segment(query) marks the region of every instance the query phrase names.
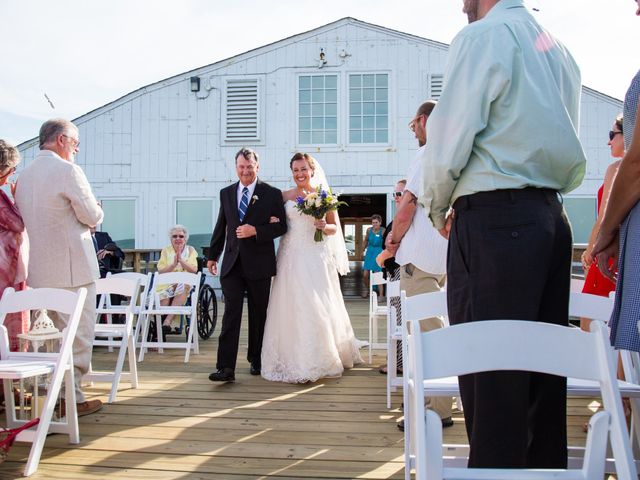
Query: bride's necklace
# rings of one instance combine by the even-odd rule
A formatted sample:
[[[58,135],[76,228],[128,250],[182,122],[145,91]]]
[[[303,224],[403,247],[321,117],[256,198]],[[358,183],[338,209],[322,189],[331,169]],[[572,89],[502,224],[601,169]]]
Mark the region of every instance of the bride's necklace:
[[[305,188],[302,189],[298,187],[296,187],[296,190],[298,194],[298,196],[305,197],[311,192],[311,190],[303,189]]]

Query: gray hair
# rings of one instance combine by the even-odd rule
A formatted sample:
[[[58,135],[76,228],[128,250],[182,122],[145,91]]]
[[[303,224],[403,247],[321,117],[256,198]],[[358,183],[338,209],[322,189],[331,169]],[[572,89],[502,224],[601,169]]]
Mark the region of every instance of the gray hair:
[[[188,241],[189,237],[189,233],[186,227],[180,224],[175,224],[169,231],[169,237],[170,241],[174,232],[179,231],[183,232],[185,236],[185,243]]]
[[[4,140],[0,139],[0,173],[10,169],[16,166],[20,161],[20,155],[18,150],[12,145]]]
[[[54,141],[60,135],[66,134],[71,130],[78,132],[77,127],[71,122],[65,119],[57,118],[46,121],[41,127],[39,133],[39,148],[42,149],[44,145]]]

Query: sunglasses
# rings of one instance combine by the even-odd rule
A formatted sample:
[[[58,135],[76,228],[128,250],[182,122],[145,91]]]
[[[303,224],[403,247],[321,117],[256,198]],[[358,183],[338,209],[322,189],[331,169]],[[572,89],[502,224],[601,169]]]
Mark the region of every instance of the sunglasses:
[[[175,239],[181,238],[181,239],[186,237],[183,235],[172,235],[172,238]]]
[[[401,197],[403,194],[403,192],[394,192],[392,193],[394,197]]]
[[[611,130],[610,132],[609,130],[609,140],[612,141],[615,137],[617,134],[621,134],[624,132],[620,131],[615,131]]]

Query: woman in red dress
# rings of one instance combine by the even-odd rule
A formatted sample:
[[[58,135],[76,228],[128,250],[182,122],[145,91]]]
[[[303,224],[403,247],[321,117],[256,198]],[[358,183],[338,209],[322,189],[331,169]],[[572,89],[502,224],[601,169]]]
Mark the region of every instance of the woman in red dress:
[[[28,242],[23,221],[14,203],[4,191],[0,190],[0,298],[7,287],[12,287],[16,290],[22,290],[26,287]],[[7,184],[9,177],[15,172],[15,168],[21,159],[17,149],[0,138],[0,187]],[[18,334],[27,332],[29,328],[29,321],[27,312],[8,314],[4,321],[4,325],[8,331],[10,349],[15,352],[19,347]],[[15,184],[9,183],[12,196],[15,190]]]
[[[622,121],[622,116],[618,116],[613,125],[612,129],[609,133],[609,143],[612,157],[618,159],[609,165],[606,171],[603,183],[599,189],[597,195],[598,215],[589,238],[588,246],[582,256],[582,261],[583,267],[586,273],[585,283],[582,292],[607,297],[611,292],[615,290],[615,283],[610,280],[601,273],[592,255],[593,244],[599,229],[609,196],[610,191],[624,153],[624,143]],[[586,319],[581,319],[581,327],[587,331],[590,321]]]

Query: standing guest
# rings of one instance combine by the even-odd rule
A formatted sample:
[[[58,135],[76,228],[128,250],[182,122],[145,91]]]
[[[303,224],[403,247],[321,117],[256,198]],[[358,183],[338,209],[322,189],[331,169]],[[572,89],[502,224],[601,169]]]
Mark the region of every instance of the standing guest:
[[[87,400],[81,388],[82,377],[90,367],[96,317],[96,296],[95,281],[99,276],[99,270],[90,230],[103,220],[103,213],[81,168],[74,163],[74,156],[79,150],[79,131],[73,123],[63,119],[55,119],[44,122],[39,133],[39,151],[35,158],[21,173],[16,191],[16,203],[22,215],[30,237],[29,270],[28,282],[31,287],[38,288],[46,287],[59,288],[75,292],[81,288],[87,289],[87,295],[73,347],[78,416],[94,413],[103,406],[100,400]],[[62,330],[67,324],[68,316],[50,312],[56,328]]]
[[[593,250],[593,255],[597,257],[600,270],[613,281],[616,268],[618,268],[615,304],[610,324],[611,328],[611,341],[615,348],[640,352],[640,337],[637,326],[640,315],[640,136],[640,124],[637,120],[640,107],[640,70],[633,79],[625,97],[623,109],[626,153],[621,162],[618,174],[614,182],[605,213]],[[640,0],[636,0],[636,15],[640,16]]]
[[[236,171],[239,181],[221,190],[220,195],[221,206],[209,249],[208,269],[214,275],[218,275],[218,261],[224,249],[224,259],[220,273],[222,290],[226,301],[218,347],[216,370],[208,376],[211,381],[234,381],[244,297],[246,292],[248,299],[248,318],[249,322],[248,357],[251,375],[260,375],[262,343],[272,277],[276,275],[276,260],[274,239],[287,232],[286,216],[280,190],[258,180],[259,162],[257,152],[244,147],[235,155]],[[272,217],[277,217],[277,221],[271,222]]]
[[[584,176],[586,159],[577,134],[581,87],[580,71],[567,49],[542,28],[525,7],[523,0],[465,0],[463,10],[470,22],[452,41],[446,72],[447,83],[430,121],[430,147],[426,154],[423,202],[434,224],[446,237],[450,232],[448,263],[448,309],[450,324],[497,319],[517,319],[567,325],[572,247],[571,229],[558,194],[577,188]],[[566,378],[527,372],[490,372],[459,377],[467,433],[470,443],[469,468],[567,468],[566,405]],[[455,213],[446,217],[451,205]]]
[[[396,261],[394,254],[385,248],[376,258],[376,262],[382,269],[383,275],[386,280],[391,282],[400,280],[400,266]],[[394,201],[397,209],[399,204],[407,183],[406,179],[401,179],[396,183],[393,194]],[[389,297],[390,305],[396,309],[396,318],[398,325],[401,325],[400,305],[400,301],[399,297]],[[397,342],[397,350],[396,355],[398,372],[402,373],[402,347],[401,342]],[[392,230],[393,224],[393,220],[386,226],[383,238],[383,245],[386,245],[387,239]],[[387,365],[382,365],[379,369],[380,374],[387,374]]]
[[[436,101],[427,101],[420,105],[413,120],[409,123],[409,128],[414,134],[419,147],[409,167],[406,187],[401,198],[399,206],[393,220],[393,228],[385,247],[394,254],[400,267],[400,288],[405,291],[408,297],[420,294],[439,291],[443,288],[446,281],[446,267],[447,241],[441,237],[428,220],[424,208],[418,201],[422,191],[423,167],[423,158],[431,143],[427,147],[427,122],[436,105]],[[429,397],[426,404],[428,408],[436,412],[441,418],[443,427],[453,426],[452,413],[452,397]],[[443,320],[437,316],[421,320],[421,330],[428,331],[444,327]],[[405,428],[402,420],[398,425],[401,430]]]
[[[171,244],[162,250],[157,266],[158,273],[183,272],[196,273],[198,269],[197,259],[198,255],[194,247],[187,245],[189,235],[186,227],[180,225],[176,225],[169,230],[169,237]],[[185,284],[172,284],[170,285],[160,285],[156,286],[156,292],[160,299],[161,306],[182,306],[185,304],[189,294],[189,289],[185,289]],[[164,335],[171,333],[181,334],[179,327],[172,331],[172,323],[174,315],[166,315],[163,321],[162,329]]]
[[[26,288],[27,267],[28,259],[28,240],[22,218],[14,203],[4,191],[0,190],[0,298],[6,288],[11,287],[18,291]],[[10,176],[15,172],[16,166],[20,160],[19,152],[16,148],[0,138],[0,186],[6,185]],[[18,334],[25,333],[29,330],[29,324],[28,311],[8,314],[3,322],[8,332],[10,349],[16,352],[19,348]],[[15,183],[10,183],[12,197],[15,192]]]
[[[376,262],[376,257],[383,251],[383,238],[385,230],[382,226],[382,217],[378,214],[374,214],[371,218],[372,226],[367,229],[366,231],[363,250],[366,251],[363,264],[363,279],[365,290],[362,295],[363,297],[367,297],[367,292],[369,285],[370,272],[372,273],[381,271],[381,267]]]
[[[601,296],[608,297],[611,292],[615,290],[615,283],[601,273],[592,255],[593,244],[600,227],[604,214],[612,186],[620,164],[621,160],[616,160],[610,164],[605,173],[604,180],[597,193],[597,203],[598,213],[596,221],[592,229],[587,247],[583,253],[581,258],[583,267],[586,273],[585,283],[582,292]],[[609,143],[612,157],[618,159],[624,157],[623,116],[618,116],[613,125],[612,129],[609,133]],[[581,318],[580,324],[582,329],[589,331],[590,320],[586,318]]]

